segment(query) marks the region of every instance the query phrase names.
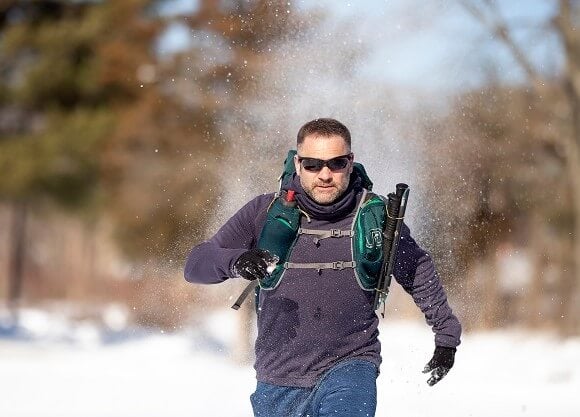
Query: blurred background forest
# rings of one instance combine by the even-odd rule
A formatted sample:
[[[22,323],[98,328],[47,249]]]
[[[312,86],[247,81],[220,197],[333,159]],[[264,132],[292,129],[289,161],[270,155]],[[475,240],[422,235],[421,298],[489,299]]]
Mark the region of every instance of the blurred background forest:
[[[378,193],[388,194],[398,181],[411,184],[409,223],[418,241],[432,253],[456,311],[468,330],[512,326],[556,330],[564,335],[580,335],[580,30],[580,3],[573,0],[542,2],[467,0],[428,3],[420,9],[402,1],[386,9],[375,1],[364,13],[345,3],[263,0],[196,1],[156,0],[92,1],[75,0],[1,0],[0,5],[0,301],[3,328],[17,325],[20,308],[66,309],[79,319],[107,320],[112,305],[123,323],[173,330],[194,324],[206,310],[228,307],[240,288],[235,282],[207,288],[185,284],[181,273],[189,248],[210,236],[225,219],[255,194],[274,190],[286,150],[293,147],[298,127],[316,117],[336,117],[351,128],[355,155],[366,167]],[[395,292],[387,314],[407,317],[418,314],[407,298]],[[251,320],[251,306],[239,317],[247,335]]]

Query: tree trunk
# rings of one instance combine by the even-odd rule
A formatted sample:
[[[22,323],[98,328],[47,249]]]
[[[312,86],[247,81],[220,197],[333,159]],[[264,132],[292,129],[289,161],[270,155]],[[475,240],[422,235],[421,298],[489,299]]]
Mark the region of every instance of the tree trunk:
[[[573,270],[569,273],[564,275],[561,291],[562,296],[561,303],[561,310],[562,330],[567,334],[577,333],[579,330],[580,321],[579,317],[580,313],[580,209],[580,146],[577,138],[580,138],[580,107],[576,99],[576,104],[573,108],[575,115],[573,115],[574,137],[565,141],[566,146],[567,163],[566,165],[570,182],[571,193],[574,217],[574,227],[572,231],[573,245],[572,256]]]
[[[28,207],[25,202],[19,201],[12,204],[12,214],[10,240],[9,269],[9,275],[8,282],[9,286],[8,293],[8,307],[11,312],[14,326],[18,325],[19,317],[19,308],[22,296],[25,256],[25,250],[26,228]]]
[[[575,333],[578,329],[580,309],[578,305],[580,301],[580,58],[578,52],[580,46],[575,28],[574,6],[570,0],[560,0],[560,12],[557,22],[563,42],[566,61],[566,71],[564,81],[564,90],[568,102],[571,125],[571,137],[566,138],[564,142],[567,159],[567,168],[570,181],[574,218],[572,262],[574,268],[572,273],[567,275],[563,287],[562,313],[563,329],[566,333]]]
[[[528,326],[538,329],[546,324],[546,319],[542,301],[545,296],[544,294],[546,285],[545,274],[547,270],[547,263],[545,240],[542,235],[546,232],[545,222],[542,216],[536,211],[529,221],[528,228],[530,231],[531,252],[533,257],[533,275],[530,287],[529,296],[523,301],[529,304],[530,313],[527,318]],[[538,225],[542,225],[541,229]]]
[[[84,231],[85,236],[84,239],[85,244],[86,266],[85,270],[87,275],[85,276],[86,284],[84,288],[86,292],[92,293],[95,286],[95,280],[97,279],[96,268],[97,250],[95,232],[96,234],[96,225],[94,221],[91,221],[85,226]]]

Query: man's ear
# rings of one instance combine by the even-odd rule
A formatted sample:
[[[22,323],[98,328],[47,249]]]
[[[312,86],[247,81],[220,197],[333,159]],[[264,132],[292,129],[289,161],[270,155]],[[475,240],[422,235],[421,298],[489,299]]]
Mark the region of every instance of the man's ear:
[[[298,155],[294,155],[294,160],[295,170],[298,176],[299,174],[300,176],[300,163],[298,157]]]

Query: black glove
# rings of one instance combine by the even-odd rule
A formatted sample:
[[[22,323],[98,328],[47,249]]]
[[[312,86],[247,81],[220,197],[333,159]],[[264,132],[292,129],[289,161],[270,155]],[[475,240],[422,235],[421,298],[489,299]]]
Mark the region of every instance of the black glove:
[[[456,348],[436,346],[433,357],[425,367],[423,373],[431,372],[431,376],[427,382],[429,386],[432,386],[439,382],[449,371],[452,367],[454,363],[454,359]]]
[[[278,262],[278,257],[266,250],[255,248],[242,253],[233,265],[233,269],[234,273],[248,280],[262,279],[268,275],[267,269],[270,264]]]

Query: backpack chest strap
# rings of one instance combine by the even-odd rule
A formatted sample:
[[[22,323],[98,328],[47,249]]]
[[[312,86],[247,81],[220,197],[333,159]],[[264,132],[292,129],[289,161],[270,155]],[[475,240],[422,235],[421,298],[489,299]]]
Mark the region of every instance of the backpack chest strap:
[[[298,234],[304,234],[316,236],[313,239],[315,244],[318,245],[319,241],[323,239],[330,238],[352,237],[354,234],[353,230],[342,230],[338,229],[322,230],[302,228],[298,228]]]
[[[325,269],[342,270],[346,268],[356,268],[356,261],[334,261],[336,262],[316,263],[300,263],[284,262],[284,268],[289,269],[313,269],[320,270]]]

